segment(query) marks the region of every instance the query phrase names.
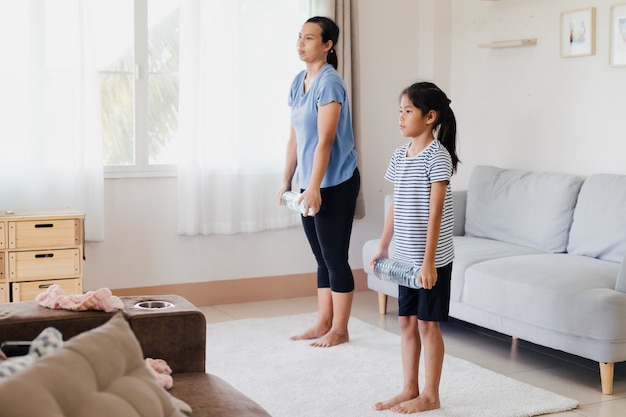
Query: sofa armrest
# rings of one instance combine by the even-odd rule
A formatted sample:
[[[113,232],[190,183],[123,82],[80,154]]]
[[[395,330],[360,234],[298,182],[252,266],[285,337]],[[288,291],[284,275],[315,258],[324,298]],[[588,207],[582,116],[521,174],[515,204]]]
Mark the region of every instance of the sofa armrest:
[[[453,236],[461,236],[465,235],[465,220],[466,214],[467,194],[467,190],[461,190],[452,192],[454,213],[454,221]]]
[[[125,296],[120,297],[124,303],[128,321],[130,326],[141,345],[144,356],[155,359],[164,359],[175,373],[180,372],[205,372],[206,366],[206,320],[204,314],[193,304],[181,296],[171,294],[163,295]],[[137,303],[156,300],[173,303],[173,307],[153,310],[136,308]]]
[[[393,194],[386,194],[384,200],[384,204],[383,221],[386,217],[387,212],[393,201]]]
[[[615,290],[624,293],[626,293],[626,254],[625,254],[618,272],[616,283]]]

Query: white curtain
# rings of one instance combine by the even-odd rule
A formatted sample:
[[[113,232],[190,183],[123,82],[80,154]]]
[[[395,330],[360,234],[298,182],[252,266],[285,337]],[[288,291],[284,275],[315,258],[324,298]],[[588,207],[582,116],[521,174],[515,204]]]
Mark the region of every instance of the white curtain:
[[[85,231],[87,240],[98,241],[104,238],[103,213],[103,179],[97,73],[88,29],[88,13],[85,1],[75,0],[63,0],[50,9],[44,0],[0,2],[0,44],[4,58],[0,70],[0,176],[0,211],[70,207],[86,213]]]
[[[179,152],[178,187],[179,232],[184,235],[232,234],[292,226],[299,223],[298,215],[277,204],[277,194],[282,178],[289,127],[288,91],[293,77],[304,68],[296,53],[297,35],[309,12],[309,1],[279,0],[208,0],[204,1],[184,0],[181,9],[180,55]]]
[[[262,2],[239,0],[213,0],[203,1],[185,0],[181,9],[180,55],[179,158],[178,184],[179,210],[179,232],[184,235],[232,234],[292,226],[299,223],[298,215],[277,204],[276,194],[281,182],[289,127],[288,89],[294,76],[305,67],[297,56],[295,48],[298,33],[305,20],[312,15],[322,15],[335,18],[335,6],[340,8],[341,25],[350,22],[350,2],[322,0],[266,0]],[[342,37],[338,51],[349,50],[350,29]],[[351,69],[351,52],[342,58],[339,70]]]
[[[356,8],[358,4],[349,0],[318,0],[313,7],[313,14],[330,17],[335,21],[340,28],[340,34],[337,47],[338,63],[338,71],[342,76],[348,90],[351,107],[353,122],[353,127],[355,138],[355,147],[360,162],[360,147],[361,142],[360,137],[359,123],[357,118],[359,113],[358,100],[353,99],[358,95],[353,94],[353,84],[355,83],[352,63],[354,59],[354,52],[353,43],[358,29],[356,24]],[[359,219],[365,216],[364,200],[361,187],[357,200],[357,204],[355,212],[355,218]]]

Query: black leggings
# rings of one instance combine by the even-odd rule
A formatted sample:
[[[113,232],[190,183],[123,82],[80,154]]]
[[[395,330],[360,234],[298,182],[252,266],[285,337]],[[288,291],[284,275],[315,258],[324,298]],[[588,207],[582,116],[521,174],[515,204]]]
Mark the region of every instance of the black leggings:
[[[348,254],[356,202],[360,187],[360,175],[358,169],[355,169],[353,176],[348,180],[336,186],[321,189],[322,204],[318,213],[314,217],[302,216],[302,223],[306,235],[316,259],[318,267],[317,272],[317,288],[329,288],[335,292],[347,293],[354,290],[354,278],[348,260]]]

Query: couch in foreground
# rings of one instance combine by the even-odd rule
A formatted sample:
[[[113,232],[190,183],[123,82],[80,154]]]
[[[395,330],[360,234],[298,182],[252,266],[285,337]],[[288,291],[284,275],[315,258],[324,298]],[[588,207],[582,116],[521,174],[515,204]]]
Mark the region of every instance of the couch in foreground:
[[[156,297],[121,297],[125,305],[124,311],[117,312],[48,310],[31,301],[0,305],[0,340],[31,341],[46,327],[53,327],[60,331],[66,341],[62,347],[36,360],[33,365],[9,377],[0,378],[0,416],[5,417],[68,417],[72,416],[177,417],[183,416],[180,399],[192,409],[191,417],[269,417],[268,413],[259,405],[222,379],[205,371],[206,351],[206,322],[202,312],[182,297],[169,295]],[[172,369],[173,387],[168,392],[161,387],[144,362],[145,357],[165,360]],[[171,309],[136,309],[136,304],[154,298],[173,303]]]
[[[554,172],[535,172],[478,166],[472,173],[467,190],[453,192],[455,216],[455,256],[452,275],[450,315],[455,318],[539,345],[587,358],[599,363],[602,392],[610,395],[613,391],[614,364],[626,360],[626,175],[599,174],[586,177]],[[374,277],[369,262],[378,245],[378,238],[365,242],[363,249],[364,268],[368,275],[368,287],[379,292],[379,310],[385,313],[387,296],[397,297],[397,285]]]

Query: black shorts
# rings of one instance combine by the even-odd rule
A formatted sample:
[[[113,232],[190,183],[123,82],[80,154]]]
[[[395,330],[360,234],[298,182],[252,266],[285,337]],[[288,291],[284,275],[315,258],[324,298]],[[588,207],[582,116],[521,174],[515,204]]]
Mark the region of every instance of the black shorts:
[[[399,316],[417,316],[418,320],[428,321],[447,322],[449,317],[450,293],[450,287],[452,267],[452,263],[443,267],[437,268],[437,281],[434,287],[430,290],[422,289],[416,289],[403,286],[399,286],[399,295],[398,299],[399,307]]]

